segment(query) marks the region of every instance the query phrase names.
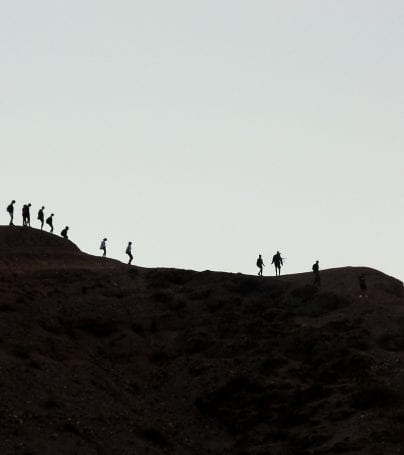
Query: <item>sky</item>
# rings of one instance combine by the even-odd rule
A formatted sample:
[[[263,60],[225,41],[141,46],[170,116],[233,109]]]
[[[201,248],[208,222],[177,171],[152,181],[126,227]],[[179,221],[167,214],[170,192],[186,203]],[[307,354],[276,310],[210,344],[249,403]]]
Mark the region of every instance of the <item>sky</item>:
[[[18,223],[22,204],[32,202],[32,219],[43,204],[47,215],[53,211],[56,234],[69,224],[71,239],[85,252],[98,255],[101,238],[108,237],[108,256],[124,261],[127,241],[133,241],[135,264],[146,267],[171,267],[257,274],[256,257],[261,253],[267,266],[263,274],[272,274],[271,258],[278,249],[286,259],[284,273],[307,272],[318,258],[321,269],[351,265],[371,266],[403,280],[404,186],[404,3],[400,0],[148,0],[18,0],[0,3],[0,144],[1,162],[0,225],[9,222],[5,207],[15,198]]]

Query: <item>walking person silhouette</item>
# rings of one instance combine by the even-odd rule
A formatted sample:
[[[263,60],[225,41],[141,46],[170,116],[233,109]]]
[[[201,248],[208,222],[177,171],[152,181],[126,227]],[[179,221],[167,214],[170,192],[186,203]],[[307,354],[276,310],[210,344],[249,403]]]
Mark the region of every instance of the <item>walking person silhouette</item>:
[[[13,222],[14,214],[14,205],[16,201],[14,200],[12,200],[10,204],[7,207],[7,212],[9,213],[10,217],[10,219],[9,226],[14,226]]]
[[[262,276],[263,274],[263,267],[266,265],[263,262],[263,260],[261,254],[259,254],[259,256],[256,262],[256,264],[259,269],[258,276]]]
[[[43,230],[44,220],[44,211],[45,207],[43,205],[40,210],[38,212],[37,218],[41,223],[41,230]]]
[[[276,276],[280,276],[281,272],[281,268],[283,265],[283,260],[279,251],[277,251],[277,253],[273,256],[272,263],[270,264],[274,264],[276,273]]]
[[[54,214],[52,213],[46,220],[46,225],[47,223],[50,227],[50,231],[52,234],[54,229],[53,224],[53,218]]]
[[[129,256],[129,260],[128,265],[130,265],[133,259],[132,250],[132,242],[128,242],[128,243],[125,253]]]
[[[107,238],[104,238],[101,243],[100,248],[103,252],[103,253],[102,257],[106,257],[106,246]]]
[[[68,239],[68,237],[67,233],[69,229],[69,228],[67,225],[61,232],[61,236],[65,238],[66,239]]]
[[[314,285],[317,287],[319,287],[321,283],[320,276],[319,267],[319,263],[318,259],[314,265],[313,263],[312,269],[314,273]]]

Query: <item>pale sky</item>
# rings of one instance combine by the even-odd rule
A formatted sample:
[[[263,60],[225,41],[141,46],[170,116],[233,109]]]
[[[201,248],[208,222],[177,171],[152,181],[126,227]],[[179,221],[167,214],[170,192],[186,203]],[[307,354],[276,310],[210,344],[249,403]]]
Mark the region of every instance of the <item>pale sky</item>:
[[[69,224],[71,238],[83,251],[98,255],[101,238],[108,237],[108,255],[126,262],[124,253],[127,242],[133,240],[136,265],[218,270],[257,274],[255,261],[260,252],[267,265],[264,274],[274,273],[268,266],[277,249],[287,258],[284,273],[306,272],[318,258],[321,268],[355,265],[370,266],[403,279],[404,192],[403,188],[404,160],[404,2],[400,0],[199,0],[62,0],[20,0],[0,2],[0,125],[2,225],[9,221],[5,208],[12,198],[17,200],[17,222],[23,202],[33,203],[32,218],[43,203],[47,214],[55,212],[56,233]]]

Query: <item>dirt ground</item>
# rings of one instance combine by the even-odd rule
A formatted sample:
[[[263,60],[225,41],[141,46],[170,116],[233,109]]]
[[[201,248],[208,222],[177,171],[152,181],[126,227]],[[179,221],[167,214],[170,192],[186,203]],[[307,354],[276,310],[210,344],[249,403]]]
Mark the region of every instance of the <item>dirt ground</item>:
[[[115,455],[136,454],[228,454],[281,455],[338,454],[377,455],[404,454],[404,296],[401,282],[380,272],[366,268],[341,268],[321,271],[322,287],[318,290],[312,286],[312,273],[269,278],[206,271],[200,272],[171,269],[144,269],[84,254],[73,243],[47,233],[28,228],[0,227],[0,455],[95,454]],[[369,297],[359,297],[358,276],[365,273]]]

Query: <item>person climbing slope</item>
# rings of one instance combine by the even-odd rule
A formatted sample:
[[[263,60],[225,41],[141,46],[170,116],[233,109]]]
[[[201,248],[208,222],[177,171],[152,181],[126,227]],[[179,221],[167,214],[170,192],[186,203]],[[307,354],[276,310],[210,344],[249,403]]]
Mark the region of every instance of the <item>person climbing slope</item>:
[[[50,232],[53,233],[53,228],[54,230],[53,223],[53,218],[54,214],[52,213],[46,220],[46,225],[47,223],[50,227]]]
[[[44,211],[45,207],[43,205],[40,210],[38,212],[37,219],[40,221],[41,225],[41,230],[43,230],[44,220]]]
[[[132,242],[128,242],[128,243],[125,253],[129,256],[129,260],[128,265],[130,265],[133,259],[132,250]]]

